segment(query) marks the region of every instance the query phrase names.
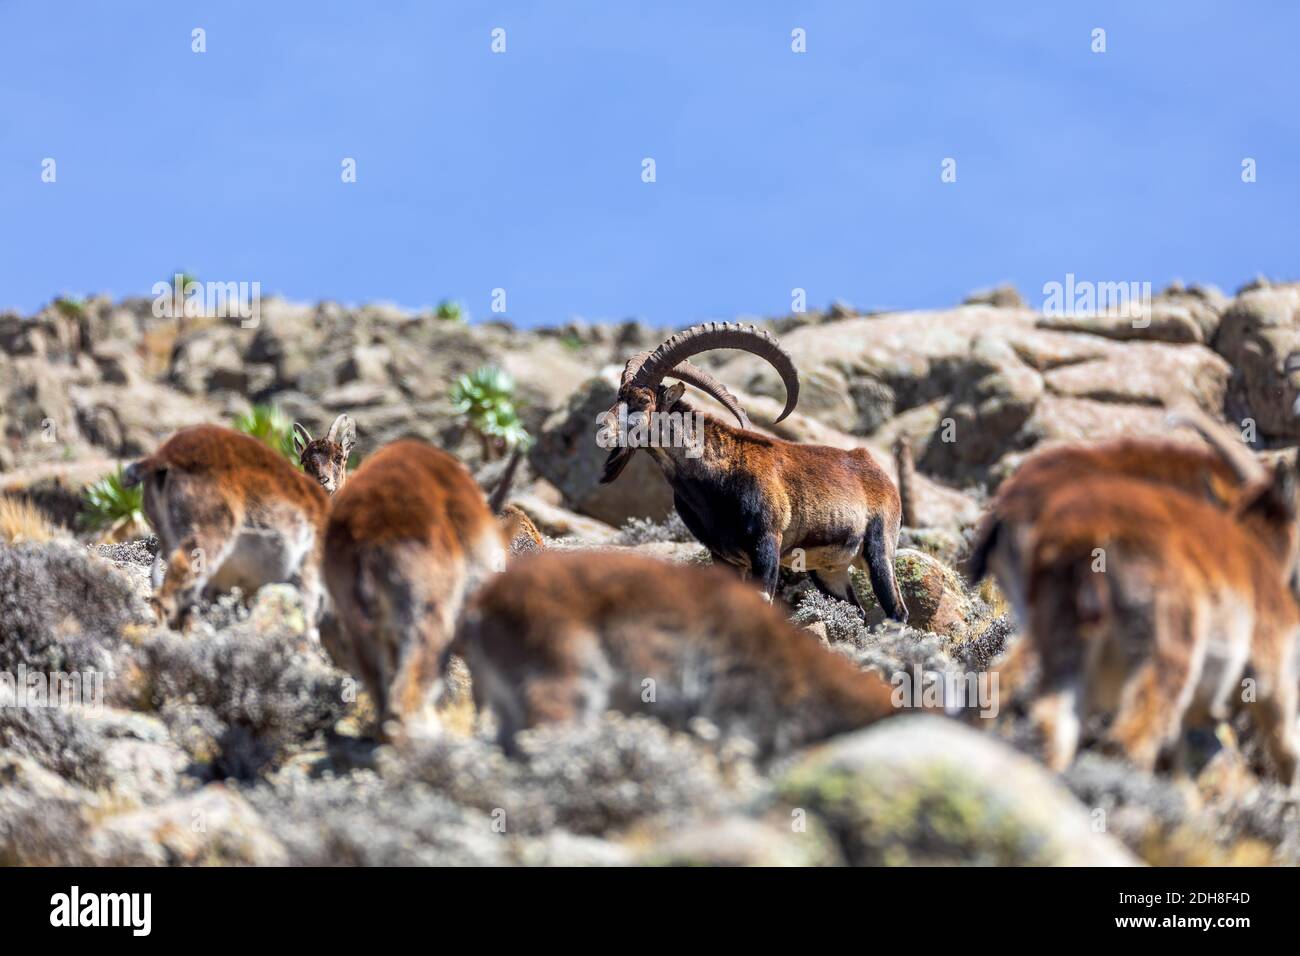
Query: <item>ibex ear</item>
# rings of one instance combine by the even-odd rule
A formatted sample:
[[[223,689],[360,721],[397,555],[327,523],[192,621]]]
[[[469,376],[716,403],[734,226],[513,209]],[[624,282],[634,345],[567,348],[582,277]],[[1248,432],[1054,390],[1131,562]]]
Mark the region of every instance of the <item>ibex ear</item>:
[[[660,411],[670,411],[675,404],[682,398],[685,390],[685,385],[678,381],[665,389],[663,402]]]
[[[343,450],[345,458],[349,457],[355,441],[355,425],[348,415],[340,414],[333,422],[328,432],[327,439],[341,446]]]
[[[295,422],[292,428],[292,439],[295,450],[300,457],[305,448],[312,440],[310,433],[302,424]]]

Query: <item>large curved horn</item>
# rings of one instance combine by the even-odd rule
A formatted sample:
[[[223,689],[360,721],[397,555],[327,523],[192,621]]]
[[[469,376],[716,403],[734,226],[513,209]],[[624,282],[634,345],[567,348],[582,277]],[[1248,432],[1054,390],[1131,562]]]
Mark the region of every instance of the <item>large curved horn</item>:
[[[645,350],[636,353],[627,360],[621,376],[620,387],[625,386],[639,375],[642,367],[645,363],[652,353],[652,350]]]
[[[1233,470],[1243,486],[1269,482],[1271,478],[1266,468],[1247,448],[1238,438],[1229,434],[1225,426],[1213,419],[1199,408],[1183,407],[1169,412],[1166,416],[1166,424],[1171,427],[1188,427],[1198,432],[1201,436]]]
[[[725,386],[709,373],[687,361],[683,361],[670,371],[664,373],[663,377],[673,377],[701,389],[715,398],[735,416],[741,427],[747,429],[751,427],[747,414],[740,402]],[[643,366],[653,353],[650,349],[635,354],[626,362],[620,385],[625,386],[639,375]]]
[[[708,322],[672,335],[646,358],[635,373],[638,382],[651,385],[656,384],[664,377],[671,374],[690,357],[701,352],[718,348],[734,348],[755,354],[769,362],[781,376],[786,390],[786,405],[776,422],[783,420],[792,412],[798,400],[799,383],[797,370],[791,357],[767,332],[754,327],[728,323]],[[721,395],[711,392],[722,402]]]
[[[749,429],[751,425],[746,412],[740,402],[724,385],[708,372],[684,360],[674,368],[665,373],[665,377],[672,377],[702,390],[714,397],[735,416],[742,429]]]

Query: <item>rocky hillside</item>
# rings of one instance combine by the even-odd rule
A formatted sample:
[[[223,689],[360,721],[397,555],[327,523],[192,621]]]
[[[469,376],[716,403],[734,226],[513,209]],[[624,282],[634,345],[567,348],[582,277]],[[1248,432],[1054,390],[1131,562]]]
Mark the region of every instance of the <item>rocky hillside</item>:
[[[474,325],[389,308],[263,302],[257,328],[212,318],[155,318],[150,300],[59,302],[31,317],[0,314],[0,557],[0,672],[92,670],[104,674],[104,709],[0,707],[0,863],[886,863],[1294,863],[1300,860],[1300,826],[1284,792],[1258,779],[1248,727],[1237,742],[1205,741],[1195,781],[1148,776],[1111,759],[1087,753],[1061,778],[1043,769],[1012,706],[995,721],[899,718],[765,767],[708,727],[673,735],[651,719],[608,717],[592,728],[527,732],[511,761],[479,734],[464,704],[447,716],[456,733],[400,751],[370,743],[368,702],[308,639],[295,589],[279,585],[205,606],[188,636],[156,627],[146,609],[153,541],[132,525],[108,539],[79,523],[85,487],[186,424],[232,421],[255,406],[274,406],[318,434],[341,411],[356,420],[360,458],[398,436],[420,435],[461,456],[487,485],[501,472],[452,401],[456,377],[491,364],[511,375],[522,423],[536,439],[514,497],[557,548],[633,548],[678,562],[708,560],[673,515],[669,491],[645,455],[609,487],[596,484],[604,454],[595,444],[596,416],[611,405],[622,360],[667,334],[635,322],[522,331],[502,321]],[[1290,414],[1300,386],[1282,371],[1285,357],[1300,350],[1300,286],[1256,282],[1231,299],[1212,289],[1170,287],[1139,318],[1041,316],[1004,288],[943,311],[861,315],[843,305],[765,322],[797,360],[803,385],[799,411],[776,426],[784,392],[771,368],[745,353],[716,353],[702,359],[743,400],[756,425],[797,440],[869,448],[891,470],[894,441],[908,438],[917,463],[914,517],[899,554],[899,578],[914,619],[906,629],[823,596],[793,575],[782,589],[795,623],[869,669],[983,673],[1015,629],[994,589],[968,590],[954,570],[987,495],[1030,449],[1054,441],[1165,433],[1164,408],[1187,400],[1245,427],[1260,450],[1300,442],[1300,419]],[[42,514],[13,517],[23,500]]]

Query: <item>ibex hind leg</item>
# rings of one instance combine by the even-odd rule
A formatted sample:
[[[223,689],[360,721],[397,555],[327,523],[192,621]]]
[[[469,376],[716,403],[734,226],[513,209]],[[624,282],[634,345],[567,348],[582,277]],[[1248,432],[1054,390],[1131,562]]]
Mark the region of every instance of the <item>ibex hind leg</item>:
[[[432,705],[439,677],[438,656],[431,645],[438,636],[431,634],[408,638],[401,650],[389,683],[381,723],[386,732],[391,732],[390,724],[395,723],[408,732],[414,731],[423,734],[435,733],[439,728],[439,722]]]
[[[869,521],[861,559],[864,564],[877,600],[888,616],[901,623],[907,623],[908,612],[896,579],[894,564],[896,538],[887,532],[883,517],[875,516]]]
[[[1259,704],[1259,720],[1264,733],[1265,744],[1281,782],[1294,790],[1300,782],[1297,778],[1297,767],[1300,763],[1300,743],[1297,739],[1296,717],[1297,701],[1297,688],[1292,684],[1279,687],[1277,693]]]
[[[161,588],[168,559],[176,544],[176,538],[170,530],[162,493],[167,474],[164,470],[149,476],[143,483],[142,492],[142,509],[148,522],[154,533],[157,547],[151,570],[151,585],[156,594]]]
[[[1194,636],[1202,624],[1193,610],[1171,607],[1158,607],[1155,619],[1156,635],[1146,658],[1133,670],[1122,688],[1120,700],[1108,736],[1139,768],[1153,770],[1160,755],[1167,750],[1177,753],[1185,718],[1203,665],[1203,658],[1193,650],[1199,645],[1203,651],[1204,641],[1197,642]]]
[[[216,496],[208,483],[186,478],[179,478],[171,474],[166,488],[165,521],[170,539],[165,576],[155,598],[158,612],[169,626],[180,627],[211,577],[220,567],[234,545],[237,520],[233,512]]]
[[[450,661],[447,651],[453,640],[456,614],[460,606],[460,596],[458,592],[439,600],[417,590],[389,612],[397,644],[389,646],[392,651],[386,694],[386,720],[395,720],[409,729],[419,728],[420,733],[436,733],[440,728],[440,721],[435,710],[435,703],[442,690],[444,672]]]
[[[1062,772],[1071,764],[1078,748],[1083,726],[1083,689],[1077,676],[1057,682],[1045,690],[1029,707],[1030,719],[1041,738],[1046,765],[1055,771]]]
[[[312,643],[319,643],[321,633],[320,626],[328,607],[319,558],[314,554],[308,554],[290,581],[299,589],[302,599],[307,634]]]
[[[1283,665],[1273,674],[1259,674],[1258,684],[1262,693],[1257,703],[1251,706],[1251,712],[1260,729],[1267,750],[1280,781],[1294,790],[1300,786],[1300,776],[1296,775],[1300,762],[1300,728],[1297,723],[1300,706],[1300,688],[1294,668]]]

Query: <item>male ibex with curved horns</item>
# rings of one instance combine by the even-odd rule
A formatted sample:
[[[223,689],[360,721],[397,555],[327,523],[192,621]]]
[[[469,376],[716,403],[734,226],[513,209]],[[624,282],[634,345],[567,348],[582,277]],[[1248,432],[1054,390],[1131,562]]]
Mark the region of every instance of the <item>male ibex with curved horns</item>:
[[[757,579],[769,600],[774,594],[781,564],[809,571],[819,589],[857,605],[849,575],[850,565],[866,571],[881,607],[893,618],[906,622],[907,612],[894,576],[893,559],[902,515],[899,494],[887,475],[865,449],[848,450],[789,442],[753,431],[741,403],[714,376],[688,362],[689,357],[714,348],[736,348],[762,357],[778,371],[786,387],[786,405],[777,422],[794,410],[799,394],[798,374],[790,355],[764,330],[725,323],[707,323],[673,335],[654,350],[641,351],[628,360],[622,375],[617,404],[608,412],[602,445],[614,444],[605,464],[602,483],[615,481],[641,444],[629,443],[627,434],[610,437],[623,405],[629,424],[653,423],[662,415],[696,416],[704,433],[687,447],[681,441],[647,447],[673,489],[676,508],[687,528],[710,550],[715,561],[726,563]],[[717,399],[736,417],[739,428],[710,416],[700,416],[682,399],[684,384],[694,385]],[[677,385],[663,386],[666,376],[680,380]]]

